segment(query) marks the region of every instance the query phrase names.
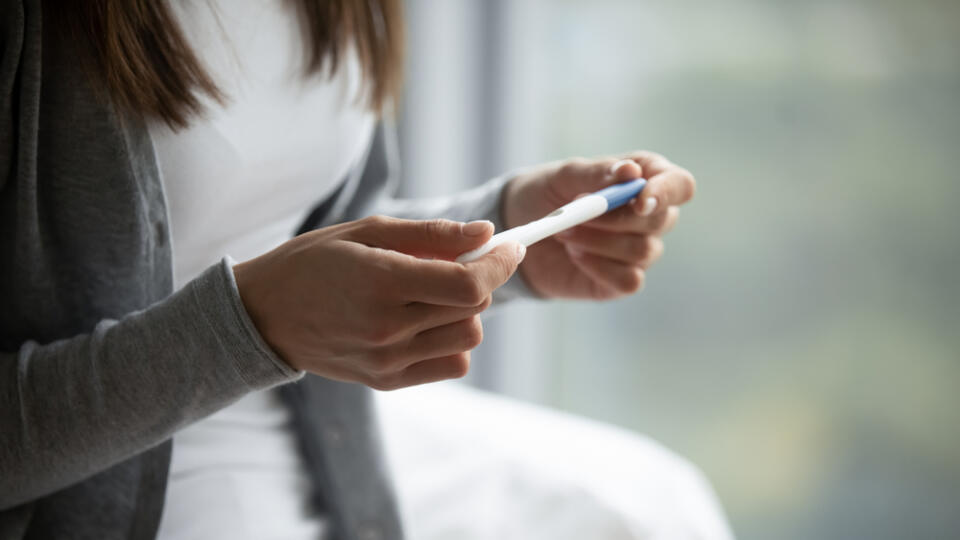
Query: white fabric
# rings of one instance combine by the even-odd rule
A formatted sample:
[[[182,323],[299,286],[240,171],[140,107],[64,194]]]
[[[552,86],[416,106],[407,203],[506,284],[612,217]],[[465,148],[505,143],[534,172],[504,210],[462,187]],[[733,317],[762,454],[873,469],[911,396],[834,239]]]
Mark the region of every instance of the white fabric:
[[[696,467],[647,438],[603,424],[470,389],[456,383],[440,383],[376,395],[387,451],[393,470],[408,538],[419,540],[563,540],[597,539],[610,540],[728,540],[733,536],[710,487]]]
[[[159,123],[151,126],[170,212],[176,284],[178,288],[226,254],[241,262],[269,250],[290,238],[314,204],[335,190],[350,168],[362,159],[372,136],[376,117],[356,98],[362,81],[359,63],[352,51],[334,78],[304,77],[304,46],[294,2],[254,0],[226,0],[196,1],[182,0],[173,4],[189,40],[228,99],[226,108],[208,102],[208,113],[185,130],[174,132]]]
[[[294,3],[256,0],[177,1],[172,4],[187,38],[229,100],[224,107],[205,99],[208,114],[177,133],[158,123],[150,126],[164,185],[170,217],[175,278],[177,289],[226,254],[241,262],[268,251],[291,237],[313,206],[333,191],[369,146],[376,118],[356,99],[361,83],[359,63],[352,51],[334,78],[304,77],[304,42]],[[258,392],[177,433],[159,538],[166,540],[195,538],[268,539],[319,539],[325,524],[321,516],[312,515],[307,504],[310,486],[290,425],[290,413],[272,392]]]
[[[174,439],[174,450],[164,509],[158,539],[231,539],[249,540],[272,539],[319,539],[324,531],[324,518],[312,514],[308,506],[310,481],[301,461],[289,423],[288,413],[274,392],[255,392],[210,417],[179,432]]]

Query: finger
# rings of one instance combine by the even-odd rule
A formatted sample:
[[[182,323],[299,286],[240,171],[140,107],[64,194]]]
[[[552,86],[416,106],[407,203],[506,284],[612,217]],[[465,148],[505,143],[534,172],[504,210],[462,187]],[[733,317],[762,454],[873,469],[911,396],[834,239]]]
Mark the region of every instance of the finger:
[[[470,352],[464,352],[448,356],[425,360],[416,363],[404,369],[388,388],[378,388],[386,390],[405,387],[463,377],[468,373],[470,365]]]
[[[418,257],[452,260],[461,254],[485,243],[493,235],[494,225],[488,221],[477,221],[465,223],[443,219],[421,220],[411,220],[382,216],[373,216],[356,222],[348,234],[349,239],[369,246],[392,250]]]
[[[561,241],[575,251],[596,255],[642,268],[646,268],[661,256],[663,249],[663,243],[661,239],[653,235],[614,233],[586,228],[577,228],[562,237]]]
[[[508,242],[498,246],[488,253],[475,260],[465,264],[439,260],[430,261],[416,258],[397,253],[383,252],[382,259],[387,268],[386,285],[381,285],[383,294],[402,299],[404,303],[419,302],[443,306],[470,307],[479,305],[497,288],[504,284],[516,270],[525,253],[525,248],[517,242]]]
[[[466,307],[444,306],[415,302],[402,306],[400,317],[410,323],[411,336],[430,329],[467,319],[486,310],[492,304],[492,297],[488,295],[480,305]]]
[[[628,205],[611,211],[581,225],[583,227],[599,229],[614,232],[652,233],[662,228],[670,220],[669,211],[656,212],[648,216],[639,215],[635,209]]]
[[[507,242],[496,247],[491,251],[477,259],[463,264],[473,279],[469,280],[465,298],[473,304],[478,298],[483,299],[505,283],[515,272],[525,256],[527,247],[517,242]]]
[[[695,180],[691,173],[685,169],[678,167],[672,167],[648,179],[648,183],[640,194],[630,205],[636,213],[642,216],[648,216],[662,209],[683,204],[692,199],[695,193],[696,185]]]
[[[636,161],[628,159],[622,159],[613,163],[609,169],[609,174],[613,182],[622,182],[642,177],[643,169]]]
[[[609,298],[637,292],[643,287],[645,275],[644,271],[632,265],[584,252],[568,247],[567,251],[571,259],[577,267],[609,293],[606,297]]]
[[[478,346],[483,340],[483,330],[479,315],[449,324],[424,331],[415,336],[405,344],[390,348],[389,357],[398,359],[400,367],[405,368],[424,359],[447,356],[471,350]]]
[[[641,166],[644,172],[644,178],[651,178],[667,170],[676,166],[662,155],[654,152],[646,151],[638,151],[625,154],[622,159],[629,159]]]
[[[678,220],[680,211],[679,207],[675,206],[669,206],[667,213],[667,217],[663,224],[658,228],[650,233],[651,234],[662,237],[671,231],[675,226]]]
[[[559,186],[565,198],[572,198],[573,194],[584,193],[591,193],[612,184],[640,177],[643,169],[632,159],[603,158],[590,160],[582,158],[572,158],[563,162],[556,174]]]

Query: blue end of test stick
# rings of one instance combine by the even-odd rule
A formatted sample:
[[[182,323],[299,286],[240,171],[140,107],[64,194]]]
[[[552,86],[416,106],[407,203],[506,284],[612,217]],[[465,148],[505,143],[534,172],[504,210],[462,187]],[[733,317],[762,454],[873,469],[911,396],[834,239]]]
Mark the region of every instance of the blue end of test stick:
[[[633,180],[613,185],[594,193],[595,195],[599,195],[605,198],[608,202],[607,211],[614,209],[627,203],[641,192],[646,185],[647,181],[641,177]]]

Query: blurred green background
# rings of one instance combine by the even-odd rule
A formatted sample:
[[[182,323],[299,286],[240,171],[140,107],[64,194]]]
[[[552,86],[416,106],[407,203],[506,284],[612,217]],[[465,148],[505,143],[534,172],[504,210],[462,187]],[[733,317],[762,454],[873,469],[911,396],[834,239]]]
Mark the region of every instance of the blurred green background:
[[[424,94],[435,109],[451,94],[474,96],[458,110],[479,103],[496,138],[477,134],[463,145],[488,150],[488,162],[463,165],[472,172],[493,162],[506,168],[577,155],[602,155],[642,148],[658,151],[695,173],[700,190],[667,240],[665,258],[649,271],[644,293],[605,305],[577,302],[527,303],[501,312],[478,355],[499,368],[485,379],[487,387],[644,432],[695,462],[713,482],[739,539],[960,538],[960,217],[960,1],[732,1],[524,0],[498,2],[494,14],[463,1],[463,27],[477,33],[467,50],[481,52],[472,65],[493,84],[456,86],[457,73],[433,79],[423,75],[438,53],[426,46],[440,39],[430,25],[456,26],[437,12],[439,2],[411,1],[411,80],[404,155],[419,175],[427,158],[416,153],[443,124],[415,123]]]

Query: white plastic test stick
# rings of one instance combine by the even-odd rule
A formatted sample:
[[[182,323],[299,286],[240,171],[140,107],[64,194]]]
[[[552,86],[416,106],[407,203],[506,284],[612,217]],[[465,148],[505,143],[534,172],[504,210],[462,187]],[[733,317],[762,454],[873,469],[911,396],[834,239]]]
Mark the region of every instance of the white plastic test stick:
[[[496,234],[481,247],[461,254],[455,261],[462,263],[470,262],[484,255],[502,243],[513,241],[529,246],[547,237],[595,218],[626,203],[638,195],[646,185],[646,180],[641,178],[617,184],[575,200],[555,210],[543,218],[531,222]]]

